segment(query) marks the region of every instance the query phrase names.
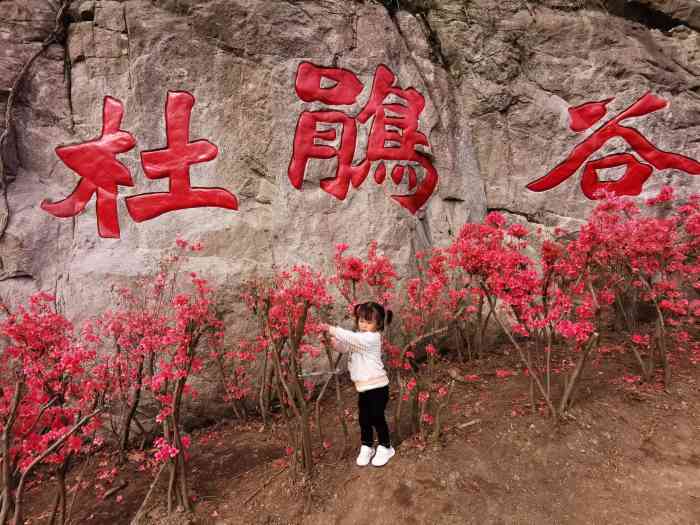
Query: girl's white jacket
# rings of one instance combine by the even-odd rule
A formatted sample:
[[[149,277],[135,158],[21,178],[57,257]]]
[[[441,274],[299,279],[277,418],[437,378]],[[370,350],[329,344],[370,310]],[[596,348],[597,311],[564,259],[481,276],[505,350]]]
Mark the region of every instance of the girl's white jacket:
[[[377,332],[353,332],[336,326],[330,327],[329,332],[334,338],[336,342],[336,348],[340,353],[349,352],[348,368],[352,380],[355,384],[356,390],[361,392],[389,385],[389,380],[382,361],[381,350],[381,334]]]

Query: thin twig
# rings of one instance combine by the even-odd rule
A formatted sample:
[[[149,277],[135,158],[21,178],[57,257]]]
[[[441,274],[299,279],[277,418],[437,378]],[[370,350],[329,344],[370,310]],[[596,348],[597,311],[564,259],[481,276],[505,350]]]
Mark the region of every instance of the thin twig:
[[[169,463],[163,463],[150,486],[149,490],[141,504],[132,522],[133,523],[137,523],[139,519],[144,512],[152,494],[158,482],[165,467]]]
[[[268,479],[266,482],[257,489],[244,501],[244,505],[246,505],[259,493],[265,488],[275,479],[283,472],[288,469],[288,465],[285,466]]]
[[[104,497],[104,499],[106,499],[128,486],[128,482],[125,480],[118,485],[105,492]]]
[[[93,449],[94,438],[96,434],[96,430],[94,430],[90,441],[90,445],[87,456],[84,461],[77,479],[71,501],[68,507],[67,513],[64,521],[67,525],[71,523],[71,519],[72,511],[80,489],[85,472],[89,464],[91,463],[94,456],[95,449]]]
[[[487,296],[490,307],[493,312],[493,317],[514,346],[518,353],[522,362],[526,365],[529,373],[533,378],[540,392],[544,398],[552,414],[557,418],[559,415],[554,406],[551,400],[547,395],[545,389],[536,373],[532,364],[527,358],[522,348],[517,342],[510,331],[505,325],[496,312],[495,299],[492,298],[488,291],[482,283],[482,288]]]
[[[20,525],[22,522],[22,493],[27,476],[32,472],[35,467],[39,464],[47,457],[52,454],[63,445],[66,440],[73,435],[91,420],[107,408],[103,406],[95,410],[91,413],[82,417],[70,430],[34,459],[24,471],[21,476],[17,487],[16,494],[15,511],[13,521],[13,525]]]

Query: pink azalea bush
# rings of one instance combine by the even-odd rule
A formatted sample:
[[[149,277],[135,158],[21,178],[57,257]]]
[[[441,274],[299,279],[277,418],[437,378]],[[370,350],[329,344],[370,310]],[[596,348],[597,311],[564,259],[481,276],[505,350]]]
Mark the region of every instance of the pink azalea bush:
[[[2,466],[0,481],[0,524],[6,524],[12,515],[12,524],[23,524],[23,496],[28,480],[40,465],[53,471],[57,479],[57,508],[61,510],[60,519],[66,520],[66,500],[65,475],[73,458],[89,448],[101,423],[102,402],[105,385],[100,382],[99,375],[91,373],[97,364],[95,351],[75,335],[73,326],[65,317],[54,310],[54,297],[45,293],[38,293],[30,297],[28,304],[10,312],[0,324],[0,334],[7,342],[0,352],[0,419]]]
[[[122,458],[129,445],[131,432],[136,428],[143,434],[145,427],[160,427],[161,432],[154,442],[154,457],[169,474],[167,502],[169,513],[178,507],[192,509],[187,480],[187,460],[190,438],[182,431],[182,413],[184,399],[198,396],[190,380],[202,372],[206,361],[220,354],[224,335],[223,326],[215,311],[214,290],[207,281],[194,272],[182,273],[181,266],[184,255],[202,251],[203,245],[178,239],[175,253],[164,258],[156,275],[140,279],[133,288],[124,287],[118,291],[118,308],[106,311],[93,322],[92,331],[95,342],[100,346],[105,363],[106,379],[110,387],[107,392],[112,409],[109,416],[116,419],[117,438]],[[151,422],[141,422],[137,413],[142,412],[145,398],[156,409]]]
[[[295,266],[291,270],[278,272],[271,280],[256,280],[245,284],[244,299],[251,313],[257,320],[258,331],[255,335],[256,347],[262,355],[263,367],[261,388],[262,406],[269,408],[273,394],[281,401],[281,410],[287,425],[294,464],[309,477],[313,471],[313,461],[311,427],[311,406],[310,401],[313,384],[302,379],[303,358],[318,359],[320,352],[318,348],[322,311],[332,302],[326,287],[326,278],[305,266]]]
[[[337,448],[323,433],[320,403],[332,380],[335,386],[335,408],[347,449],[349,435],[339,374],[307,372],[312,369],[336,370],[340,363],[320,325],[349,317],[356,303],[374,300],[396,311],[397,322],[383,335],[386,360],[397,397],[394,407],[395,430],[403,433],[402,413],[419,439],[437,441],[445,429],[443,419],[453,397],[455,377],[439,364],[455,358],[463,362],[483,355],[495,330],[505,335],[520,360],[521,370],[495,370],[499,384],[528,377],[531,410],[561,419],[570,410],[581,375],[608,355],[630,351],[639,370],[627,371],[616,383],[627,388],[655,381],[652,388],[669,388],[673,366],[700,364],[697,322],[700,310],[700,195],[679,201],[668,187],[644,203],[608,195],[601,200],[579,231],[547,237],[521,224],[510,224],[502,214],[492,211],[481,224],[465,223],[449,245],[416,255],[413,271],[400,282],[395,263],[379,252],[377,242],[370,243],[365,257],[352,255],[349,245],[337,244],[330,277],[303,265],[242,283],[242,302],[250,314],[251,331],[225,346],[223,324],[218,315],[214,287],[200,275],[181,271],[184,255],[203,250],[202,244],[177,240],[178,254],[164,259],[159,271],[120,289],[114,307],[98,314],[77,335],[71,323],[54,310],[52,296],[40,292],[14,312],[0,305],[0,456],[0,525],[22,522],[22,502],[27,485],[41,470],[57,481],[53,521],[68,522],[65,478],[78,457],[93,454],[98,447],[114,450],[124,463],[137,435],[150,452],[140,468],[168,472],[167,510],[193,508],[187,480],[192,439],[183,431],[184,400],[198,396],[193,380],[211,367],[220,376],[225,398],[240,419],[257,410],[267,428],[275,412],[287,429],[286,455],[278,461],[307,477],[313,476],[315,457]],[[105,462],[98,473],[98,484],[115,482],[120,469]],[[478,383],[482,377],[469,373],[459,380]],[[332,310],[337,298],[343,308]]]

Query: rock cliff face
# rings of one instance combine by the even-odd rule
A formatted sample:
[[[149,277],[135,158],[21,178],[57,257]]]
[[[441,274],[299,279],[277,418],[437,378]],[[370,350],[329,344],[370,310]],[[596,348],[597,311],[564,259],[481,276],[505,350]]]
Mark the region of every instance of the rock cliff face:
[[[468,2],[438,2],[428,14],[452,76],[459,78],[460,100],[465,107],[489,207],[524,215],[529,221],[551,225],[567,223],[584,216],[594,204],[583,196],[579,184],[580,172],[552,190],[536,194],[525,189],[525,184],[544,175],[567,157],[581,138],[568,129],[568,107],[614,97],[607,118],[613,117],[649,91],[668,100],[669,108],[629,122],[659,148],[700,159],[700,34],[691,28],[697,24],[698,2],[675,2],[676,10],[670,8],[671,2],[594,2],[560,1],[534,2]],[[655,173],[647,183],[642,197],[658,190],[659,184],[670,183],[682,193],[699,190],[699,178],[671,170]],[[594,158],[610,153],[629,151],[628,144],[615,137]]]
[[[188,268],[201,271],[231,293],[244,276],[300,262],[319,264],[329,259],[335,242],[347,242],[360,252],[371,239],[406,268],[415,250],[446,243],[464,221],[480,220],[487,209],[503,210],[518,220],[545,225],[574,227],[594,204],[580,192],[580,171],[552,190],[536,194],[525,187],[564,160],[582,138],[569,129],[569,107],[610,98],[608,120],[649,91],[669,101],[669,107],[629,122],[660,149],[700,160],[700,3],[696,1],[475,0],[293,1],[271,0],[181,0],[73,1],[62,14],[57,1],[7,0],[0,2],[0,111],[10,104],[3,151],[5,203],[0,204],[0,278],[0,296],[11,302],[38,288],[55,291],[70,316],[83,317],[102,305],[111,286],[150,270],[178,236],[201,240],[208,249],[190,258]],[[293,87],[297,68],[302,61],[351,70],[365,86],[355,105],[340,108],[354,116],[367,100],[376,68],[383,63],[395,73],[398,87],[415,87],[426,99],[418,130],[426,134],[440,184],[426,206],[414,216],[389,198],[393,182],[377,185],[371,175],[341,202],[319,188],[319,180],[333,172],[334,161],[311,161],[301,192],[292,186],[287,175],[297,120],[302,111],[319,107],[300,100]],[[123,200],[130,195],[166,190],[168,181],[147,179],[138,152],[165,147],[164,103],[169,90],[187,90],[196,97],[190,125],[191,139],[207,139],[220,148],[216,160],[191,167],[192,186],[226,188],[239,198],[239,210],[200,208],[172,212],[139,224],[130,219]],[[57,219],[40,209],[41,200],[66,198],[80,179],[55,156],[54,147],[97,138],[102,125],[102,103],[106,94],[120,100],[126,109],[122,126],[138,140],[136,147],[118,158],[130,169],[135,186],[119,188],[120,240],[98,237],[95,198],[77,218]],[[669,182],[683,194],[700,190],[700,178],[673,169],[653,173],[640,199]],[[623,140],[615,137],[593,157],[631,150]],[[358,152],[365,151],[366,133],[360,133]]]

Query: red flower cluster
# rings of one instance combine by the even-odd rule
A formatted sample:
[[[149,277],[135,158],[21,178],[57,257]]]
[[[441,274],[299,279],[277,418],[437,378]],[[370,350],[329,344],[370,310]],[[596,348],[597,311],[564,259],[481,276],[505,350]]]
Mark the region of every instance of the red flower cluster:
[[[93,373],[97,364],[95,349],[75,336],[72,324],[54,309],[54,296],[38,292],[30,298],[28,306],[21,306],[0,323],[0,335],[9,342],[0,353],[0,431],[2,435],[3,471],[13,475],[0,481],[0,485],[6,488],[2,493],[0,506],[14,509],[14,522],[22,523],[22,498],[27,479],[39,464],[51,466],[60,475],[63,471],[62,467],[72,456],[90,448],[101,422],[97,416],[101,411],[99,406],[107,385],[102,380],[101,373]],[[14,475],[20,473],[18,482]]]
[[[391,292],[394,288],[397,275],[393,265],[387,256],[377,254],[377,241],[372,241],[369,246],[366,261],[357,257],[343,255],[350,247],[346,244],[337,244],[334,258],[335,274],[330,280],[338,289],[347,302],[352,305],[361,297],[365,300],[373,300],[381,304],[388,305],[392,299]]]
[[[348,245],[336,246],[334,275],[329,278],[303,265],[243,284],[243,302],[252,315],[249,337],[224,346],[224,325],[216,314],[213,288],[196,273],[180,271],[186,255],[203,250],[202,244],[176,240],[180,253],[164,260],[159,272],[120,291],[116,306],[92,321],[76,337],[71,323],[53,309],[51,295],[38,294],[14,313],[0,305],[5,317],[0,323],[0,334],[8,342],[0,351],[0,423],[6,462],[14,473],[0,497],[21,516],[21,498],[26,479],[39,463],[60,478],[70,457],[104,445],[94,434],[102,426],[105,436],[112,429],[125,460],[133,426],[142,429],[140,405],[146,398],[158,411],[150,416],[163,427],[150,457],[150,466],[164,461],[170,470],[169,508],[190,506],[186,478],[189,437],[183,434],[180,421],[184,399],[196,395],[191,378],[203,371],[208,358],[218,367],[227,400],[239,416],[252,405],[241,401],[250,396],[266,422],[275,401],[292,429],[289,461],[311,475],[313,463],[311,418],[316,414],[319,454],[332,446],[320,429],[320,398],[336,375],[314,372],[327,364],[333,371],[339,364],[322,325],[334,318],[328,283],[334,284],[348,306],[370,299],[395,308],[401,328],[383,334],[383,347],[401,390],[395,417],[400,418],[402,402],[411,407],[411,422],[422,438],[440,436],[442,414],[450,403],[453,381],[442,376],[437,364],[453,345],[463,359],[480,354],[493,327],[503,331],[520,358],[523,375],[536,386],[541,409],[559,417],[568,409],[571,395],[591,353],[594,366],[613,353],[632,351],[639,365],[639,374],[626,373],[617,384],[668,384],[671,366],[685,356],[690,363],[700,363],[697,324],[700,308],[700,195],[678,202],[669,187],[639,206],[630,200],[613,196],[604,197],[577,233],[546,235],[507,221],[503,213],[490,212],[482,224],[464,224],[450,245],[416,255],[414,272],[398,286],[395,265],[371,243],[365,258],[347,255]],[[628,335],[628,343],[598,345],[601,334],[611,330]],[[335,380],[338,417],[348,438],[340,383]],[[104,464],[104,483],[110,483],[119,472]],[[564,388],[551,388],[552,374],[564,375]],[[499,380],[516,374],[512,370],[496,370]],[[477,374],[463,374],[465,382],[481,382]],[[636,312],[643,309],[652,322],[642,323]],[[106,402],[111,410],[100,413]]]

